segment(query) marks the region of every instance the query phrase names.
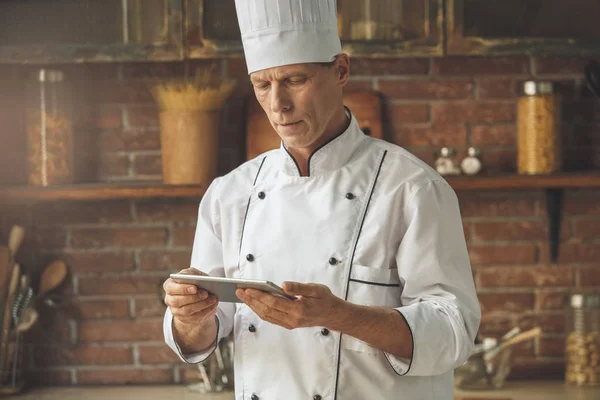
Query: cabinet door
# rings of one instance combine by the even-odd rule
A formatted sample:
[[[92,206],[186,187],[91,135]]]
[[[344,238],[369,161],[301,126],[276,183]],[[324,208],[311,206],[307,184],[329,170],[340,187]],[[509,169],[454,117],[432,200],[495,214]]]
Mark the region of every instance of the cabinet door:
[[[243,56],[243,49],[234,0],[186,0],[185,32],[186,54],[187,58],[210,58],[218,56]]]
[[[447,54],[463,55],[555,54],[560,55],[578,54],[583,55],[600,54],[600,25],[598,21],[600,14],[600,0],[504,0],[500,1],[478,0],[447,0]]]
[[[338,0],[338,28],[344,51],[352,56],[377,57],[416,57],[443,56],[443,0]]]
[[[1,0],[0,5],[0,62],[23,63],[84,62],[107,61],[166,60],[179,60],[183,58],[182,32],[183,14],[183,0]]]

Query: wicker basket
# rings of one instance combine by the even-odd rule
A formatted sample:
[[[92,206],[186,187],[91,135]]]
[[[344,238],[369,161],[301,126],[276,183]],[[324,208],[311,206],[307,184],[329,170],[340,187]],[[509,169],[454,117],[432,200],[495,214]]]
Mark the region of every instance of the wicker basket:
[[[518,103],[518,173],[523,174],[550,174],[558,172],[561,167],[559,127],[559,97],[554,92],[552,83],[527,81],[524,86],[524,95],[519,98]]]

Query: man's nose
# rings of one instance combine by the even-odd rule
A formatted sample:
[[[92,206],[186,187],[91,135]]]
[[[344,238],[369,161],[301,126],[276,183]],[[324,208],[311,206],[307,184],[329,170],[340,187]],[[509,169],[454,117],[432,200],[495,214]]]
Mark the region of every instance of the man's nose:
[[[292,108],[292,103],[285,88],[278,84],[274,84],[271,89],[271,102],[271,111],[274,113],[279,113],[283,112],[288,111]]]

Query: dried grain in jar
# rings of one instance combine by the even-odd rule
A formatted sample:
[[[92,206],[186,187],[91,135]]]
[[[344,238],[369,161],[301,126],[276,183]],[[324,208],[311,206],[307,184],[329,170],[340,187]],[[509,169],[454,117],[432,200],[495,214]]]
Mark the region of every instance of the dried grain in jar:
[[[518,99],[518,173],[523,174],[551,174],[559,171],[561,167],[559,127],[559,95],[555,92],[552,82],[542,82],[526,81],[523,90],[524,94]]]
[[[35,82],[29,84],[27,91],[26,124],[28,157],[29,183],[33,185],[47,186],[61,184],[68,184],[73,182],[73,134],[72,109],[70,88],[61,71],[42,69],[37,72]]]
[[[565,379],[568,384],[580,386],[600,386],[600,293],[575,293],[570,296],[570,301],[566,311],[565,374]]]

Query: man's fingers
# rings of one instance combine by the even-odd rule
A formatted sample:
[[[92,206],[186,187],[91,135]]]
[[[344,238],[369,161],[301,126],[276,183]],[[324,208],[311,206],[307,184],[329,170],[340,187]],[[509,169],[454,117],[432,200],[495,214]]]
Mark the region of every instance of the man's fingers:
[[[219,304],[213,297],[212,301],[210,300],[201,301],[185,305],[181,307],[172,308],[173,315],[182,316],[191,316],[205,311],[212,308]]]
[[[197,294],[191,295],[167,295],[164,301],[167,306],[176,308],[185,306],[185,305],[197,303],[203,301],[205,301],[210,298],[214,298],[214,296],[210,295],[207,292],[203,291]]]

